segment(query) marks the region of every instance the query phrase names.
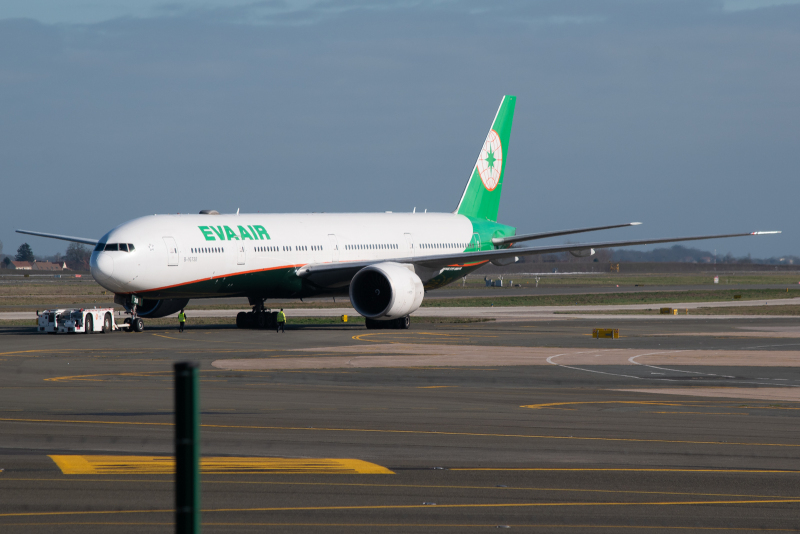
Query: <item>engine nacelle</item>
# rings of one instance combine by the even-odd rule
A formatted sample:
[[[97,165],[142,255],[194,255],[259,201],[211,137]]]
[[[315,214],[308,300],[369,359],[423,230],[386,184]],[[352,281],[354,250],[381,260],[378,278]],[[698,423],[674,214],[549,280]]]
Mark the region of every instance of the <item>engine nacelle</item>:
[[[417,310],[421,305],[424,294],[424,289],[422,281],[412,270],[401,264],[389,262],[384,262],[363,268],[352,278],[349,291],[351,303],[357,312],[366,318],[381,320],[390,320],[403,317]]]
[[[590,249],[584,249],[570,250],[569,253],[575,257],[587,257],[591,256],[595,254],[595,250],[592,248],[588,248]]]

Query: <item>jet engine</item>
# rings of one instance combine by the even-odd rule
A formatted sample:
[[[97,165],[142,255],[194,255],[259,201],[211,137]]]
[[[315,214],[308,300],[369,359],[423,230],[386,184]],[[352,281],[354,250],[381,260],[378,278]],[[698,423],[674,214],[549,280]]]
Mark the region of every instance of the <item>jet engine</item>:
[[[404,317],[418,309],[423,301],[424,289],[421,279],[408,267],[399,263],[385,262],[366,267],[357,272],[351,281],[349,291],[351,303],[357,312],[368,319],[391,320]]]

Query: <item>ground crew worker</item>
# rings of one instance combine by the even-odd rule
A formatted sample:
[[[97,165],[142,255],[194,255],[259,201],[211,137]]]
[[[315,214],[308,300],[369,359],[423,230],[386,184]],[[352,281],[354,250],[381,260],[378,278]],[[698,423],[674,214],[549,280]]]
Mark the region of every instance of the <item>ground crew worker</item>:
[[[183,332],[184,330],[185,323],[186,319],[186,315],[185,314],[184,309],[181,309],[178,316],[179,320],[179,332]]]
[[[284,326],[285,326],[286,318],[285,314],[282,308],[281,308],[277,315],[277,328],[276,333],[279,332],[285,333]]]

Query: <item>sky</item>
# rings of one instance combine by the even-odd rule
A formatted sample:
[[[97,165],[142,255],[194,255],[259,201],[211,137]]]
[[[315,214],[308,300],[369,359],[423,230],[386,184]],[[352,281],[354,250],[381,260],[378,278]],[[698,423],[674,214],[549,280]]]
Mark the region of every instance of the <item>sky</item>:
[[[783,234],[694,243],[709,250],[758,257],[800,255],[797,201],[800,196],[800,9],[799,0],[519,0],[515,1],[217,0],[194,2],[144,0],[4,0],[0,5],[0,235],[7,255],[25,241],[42,256],[65,250],[68,243],[14,233],[21,229],[97,238],[119,223],[150,213],[195,213],[202,209],[251,212],[453,211],[504,93],[519,97],[508,151],[499,219],[525,233],[640,221],[640,227],[569,237],[571,242],[778,230]]]

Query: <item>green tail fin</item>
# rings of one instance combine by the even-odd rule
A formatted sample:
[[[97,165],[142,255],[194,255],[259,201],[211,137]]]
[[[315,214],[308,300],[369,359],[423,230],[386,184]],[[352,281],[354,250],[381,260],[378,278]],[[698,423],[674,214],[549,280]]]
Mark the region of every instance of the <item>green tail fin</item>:
[[[484,143],[475,166],[455,213],[496,222],[498,213],[509,140],[516,100],[516,96],[504,96],[489,133]]]

